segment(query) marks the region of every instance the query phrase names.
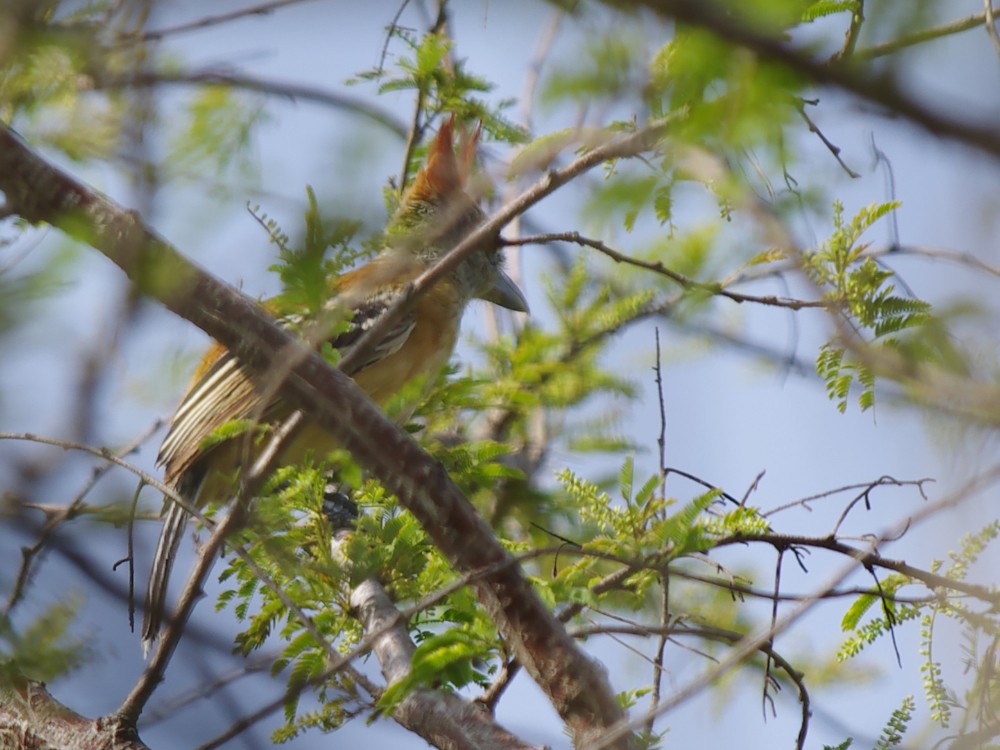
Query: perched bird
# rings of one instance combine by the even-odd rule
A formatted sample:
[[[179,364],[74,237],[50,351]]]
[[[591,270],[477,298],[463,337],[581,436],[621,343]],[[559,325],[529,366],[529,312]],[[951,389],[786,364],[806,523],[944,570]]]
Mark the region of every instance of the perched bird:
[[[309,338],[314,342],[324,340],[345,355],[401,295],[406,286],[482,222],[483,213],[464,188],[471,170],[478,132],[462,136],[456,158],[453,118],[442,125],[430,147],[426,163],[414,179],[387,231],[387,248],[368,263],[333,280],[327,309],[341,312],[335,334]],[[213,433],[235,420],[257,420],[260,425],[277,425],[294,411],[276,395],[273,385],[251,377],[225,348],[215,343],[203,359],[173,417],[159,452],[158,464],[164,466],[164,481],[197,508],[227,500],[234,492],[234,479],[245,460],[253,461],[254,442],[238,435],[218,442]],[[504,253],[496,236],[474,251],[450,273],[433,285],[352,370],[346,372],[377,403],[383,403],[415,377],[436,374],[446,363],[454,349],[463,312],[472,298],[484,299],[515,311],[528,311],[524,296],[502,269]],[[142,641],[147,649],[158,635],[164,616],[168,579],[189,514],[180,505],[167,500],[164,511],[164,523],[154,557],[145,602]],[[310,450],[317,458],[338,447],[328,433],[307,419],[278,457],[284,466],[301,461]],[[285,326],[301,322],[292,316],[283,319]]]

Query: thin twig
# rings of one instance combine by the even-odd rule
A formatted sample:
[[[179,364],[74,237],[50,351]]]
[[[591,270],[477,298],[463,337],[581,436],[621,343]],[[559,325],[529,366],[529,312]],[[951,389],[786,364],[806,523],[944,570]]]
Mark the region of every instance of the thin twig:
[[[974,29],[984,24],[986,17],[985,12],[942,25],[910,34],[873,46],[854,51],[853,59],[859,61],[889,55],[915,45],[928,41]],[[997,9],[991,7],[991,10],[995,13]]]
[[[396,32],[398,28],[398,21],[411,0],[402,0],[394,16],[387,27],[386,34],[380,56],[377,73],[380,77],[384,71],[384,65],[387,58],[389,45],[393,36]]]
[[[862,498],[870,494],[873,489],[881,486],[916,487],[925,501],[927,500],[924,485],[936,481],[931,478],[925,478],[913,480],[900,480],[886,474],[871,482],[852,484],[828,490],[801,498],[791,502],[780,505],[765,511],[761,515],[766,518],[789,509],[800,506],[807,508],[809,503],[818,500],[828,498],[841,493],[860,490],[861,494],[857,496]],[[839,528],[840,522],[835,525],[835,532]]]
[[[80,513],[85,498],[102,477],[115,465],[121,465],[119,461],[137,450],[160,426],[161,421],[157,420],[122,449],[113,454],[114,458],[107,458],[107,463],[94,467],[88,480],[69,503],[51,514],[47,514],[47,519],[34,543],[29,546],[22,547],[22,562],[17,574],[10,594],[4,607],[4,616],[9,616],[13,608],[23,596],[24,588],[29,576],[32,562],[42,550],[53,533],[60,524],[74,517]],[[58,442],[40,440],[26,433],[20,434],[0,433],[0,439],[20,439],[59,445]],[[90,452],[109,450],[107,449],[95,449]]]
[[[271,654],[260,654],[244,659],[239,667],[211,681],[199,684],[192,688],[156,705],[154,709],[145,713],[143,717],[143,727],[145,728],[168,719],[171,715],[187,706],[200,700],[214,695],[217,691],[245,677],[251,676],[270,669],[280,654],[276,652]]]
[[[864,21],[864,0],[857,0],[856,6],[851,15],[851,19],[847,30],[845,34],[844,41],[840,49],[830,57],[830,64],[836,64],[848,59],[854,54]]]
[[[765,722],[767,718],[767,705],[771,706],[773,716],[774,710],[774,703],[769,691],[771,683],[771,657],[770,653],[774,648],[774,641],[773,636],[767,644],[763,678],[762,701],[762,711]],[[778,549],[776,557],[774,580],[774,596],[772,600],[770,623],[772,629],[777,621],[780,592],[781,588],[781,577],[784,549]]]
[[[597,626],[576,628],[570,632],[574,637],[585,638],[597,635],[617,634],[650,637],[657,635],[665,635],[674,640],[680,636],[692,636],[705,639],[727,642],[734,645],[742,643],[747,636],[737,632],[709,626],[700,626],[672,625],[668,627],[645,627],[609,626],[601,625]],[[769,644],[763,643],[756,650],[764,654],[786,673],[797,689],[801,706],[801,714],[800,727],[796,742],[796,750],[804,749],[809,719],[811,715],[811,703],[804,681],[804,675]]]
[[[818,300],[812,301],[766,295],[762,296],[738,293],[725,288],[722,284],[699,282],[669,268],[659,261],[644,261],[624,254],[608,246],[604,242],[586,237],[575,231],[570,232],[552,233],[505,241],[510,245],[541,244],[556,242],[573,243],[594,249],[615,261],[654,272],[670,279],[686,290],[702,291],[712,295],[724,297],[739,303],[753,303],[796,310],[808,308],[829,309],[833,303],[828,300]]]
[[[222,85],[297,100],[308,101],[361,115],[381,125],[399,137],[406,137],[406,127],[395,114],[376,105],[362,97],[357,97],[303,84],[272,80],[229,71],[208,69],[182,72],[169,71],[137,72],[117,76],[111,75],[94,78],[93,88],[109,90],[126,88],[168,85]]]
[[[308,1],[309,0],[269,0],[258,5],[242,8],[212,16],[206,16],[196,20],[169,27],[147,31],[136,38],[124,38],[122,42],[129,43],[135,41],[147,42],[161,40],[166,37],[223,24],[245,17],[253,15],[263,16],[283,7]]]
[[[996,26],[994,9],[990,0],[984,0],[984,18],[986,31],[997,54],[1000,55],[1000,33],[998,33]]]
[[[810,132],[816,135],[831,153],[842,168],[850,177],[855,179],[860,178],[861,175],[849,167],[845,162],[841,156],[841,148],[829,140],[826,136],[808,115],[805,109],[805,104],[801,99],[798,103],[797,108],[801,116],[805,121]]]
[[[660,589],[661,598],[660,621],[661,631],[658,638],[653,659],[652,691],[650,697],[650,712],[645,728],[646,735],[652,737],[655,727],[655,717],[653,710],[660,703],[664,669],[664,659],[666,645],[669,639],[670,611],[670,578],[665,566],[660,575],[661,584]]]

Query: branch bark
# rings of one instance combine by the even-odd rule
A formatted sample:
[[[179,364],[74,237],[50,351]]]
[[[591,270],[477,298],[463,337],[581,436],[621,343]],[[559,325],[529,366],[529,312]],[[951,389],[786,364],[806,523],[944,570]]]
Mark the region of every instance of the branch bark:
[[[392,716],[400,724],[442,750],[540,750],[537,746],[529,745],[497,724],[489,713],[482,706],[468,702],[454,693],[423,688],[415,690],[402,699],[392,710]],[[404,678],[409,672],[415,648],[395,606],[382,585],[373,579],[366,579],[352,591],[351,602],[366,634],[379,633],[373,644],[373,650],[379,661],[384,676],[389,684]]]
[[[5,747],[71,750],[149,750],[132,728],[113,720],[93,720],[76,713],[56,700],[48,691],[44,684],[18,675],[13,676],[3,675],[0,679],[0,743]],[[18,744],[8,745],[8,741],[15,738]]]
[[[489,568],[495,572],[472,583],[476,594],[521,663],[546,694],[579,746],[592,743],[610,727],[625,717],[609,685],[605,670],[580,651],[550,610],[542,603],[521,571],[501,545],[440,464],[427,455],[402,429],[391,423],[345,374],[329,366],[319,355],[275,325],[273,320],[254,302],[184,259],[173,247],[145,226],[138,216],[45,162],[9,129],[0,126],[0,186],[10,207],[30,222],[47,222],[94,247],[119,266],[142,293],[152,296],[226,346],[250,372],[262,376],[295,362],[281,390],[282,396],[310,413],[417,518],[432,540],[460,574]],[[628,748],[629,736],[619,734],[613,745]],[[545,183],[551,189],[562,182],[550,172]],[[474,234],[496,231],[489,221]],[[592,152],[583,169],[600,162]],[[620,156],[621,144],[609,144],[610,152]],[[532,200],[517,204],[526,208]],[[545,191],[533,194],[536,201]]]

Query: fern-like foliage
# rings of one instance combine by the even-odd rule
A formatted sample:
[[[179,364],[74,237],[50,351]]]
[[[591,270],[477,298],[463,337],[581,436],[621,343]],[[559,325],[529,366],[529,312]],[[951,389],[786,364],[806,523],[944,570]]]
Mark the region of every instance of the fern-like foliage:
[[[895,709],[884,727],[878,740],[872,750],[891,750],[901,745],[903,737],[910,722],[915,708],[915,702],[913,696],[905,696],[899,708]]]
[[[81,666],[93,655],[86,641],[71,635],[70,631],[81,603],[77,598],[73,597],[47,607],[30,622],[18,628],[6,614],[0,614],[0,681],[6,682],[24,677],[45,682],[70,673]]]
[[[915,345],[929,357],[939,345],[935,359],[940,361],[946,358],[947,336],[943,336],[927,302],[897,293],[893,272],[865,254],[869,246],[860,240],[866,230],[898,207],[898,203],[882,203],[863,208],[849,221],[845,219],[842,204],[834,203],[833,221],[834,233],[819,249],[803,256],[805,269],[814,282],[825,291],[826,297],[845,325],[862,335],[867,332],[870,344],[889,347],[904,353]],[[815,365],[830,398],[841,412],[846,411],[850,393],[855,386],[859,387],[858,404],[863,411],[875,405],[875,374],[869,365],[846,350],[841,344],[832,341],[822,345]]]

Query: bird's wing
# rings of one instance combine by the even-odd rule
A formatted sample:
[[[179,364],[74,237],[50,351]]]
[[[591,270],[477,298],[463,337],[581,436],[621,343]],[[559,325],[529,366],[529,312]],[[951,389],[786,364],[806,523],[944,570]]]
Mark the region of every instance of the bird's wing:
[[[402,296],[403,290],[399,287],[381,288],[354,307],[351,319],[351,327],[346,331],[332,338],[329,343],[346,357],[364,334],[381,320],[390,307]],[[345,373],[352,376],[398,351],[406,341],[415,326],[415,316],[411,312],[402,317],[395,325],[391,327],[371,350],[365,358]]]
[[[250,377],[234,356],[224,349],[218,349],[215,361],[196,376],[173,416],[159,453],[158,463],[166,468],[166,481],[172,484],[186,472],[194,462],[207,452],[206,441],[224,425],[256,417],[262,423],[267,423],[286,411],[278,398],[274,399],[263,412],[254,412],[259,406],[258,391]],[[348,353],[366,331],[372,327],[402,294],[402,287],[382,288],[357,301],[351,310],[350,327],[329,339],[329,344],[344,354]],[[415,326],[415,317],[408,313],[389,330],[371,350],[366,358],[347,374],[352,376],[398,351],[406,341]]]

